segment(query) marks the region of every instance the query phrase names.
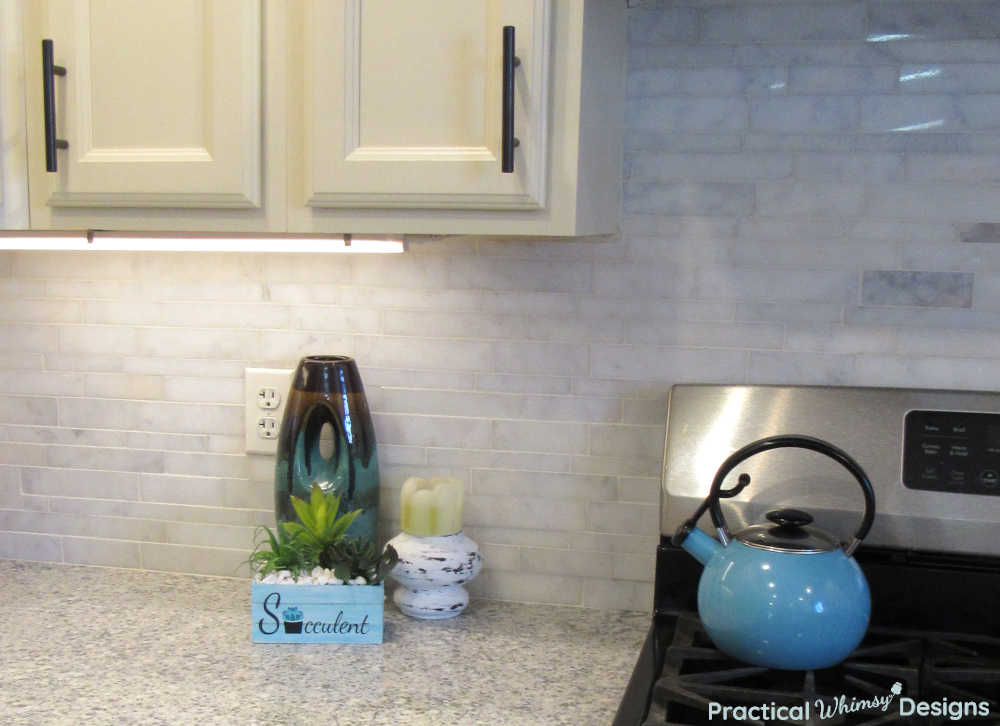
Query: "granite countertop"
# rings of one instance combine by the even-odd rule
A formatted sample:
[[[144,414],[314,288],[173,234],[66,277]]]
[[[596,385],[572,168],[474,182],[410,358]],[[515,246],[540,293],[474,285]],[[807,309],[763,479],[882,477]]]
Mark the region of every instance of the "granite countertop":
[[[380,645],[294,645],[250,643],[249,581],[116,569],[0,560],[5,616],[0,635],[0,720],[5,724],[321,724],[333,726],[460,725],[611,724],[651,620],[648,614],[474,600],[462,615],[446,621],[418,621],[402,615],[389,600],[385,612],[385,642]]]

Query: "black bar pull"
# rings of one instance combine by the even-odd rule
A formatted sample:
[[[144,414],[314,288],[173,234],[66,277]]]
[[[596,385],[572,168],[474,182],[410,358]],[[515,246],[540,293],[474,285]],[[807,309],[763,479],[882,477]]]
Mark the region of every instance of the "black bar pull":
[[[502,89],[502,137],[501,160],[503,173],[511,173],[514,169],[514,149],[519,145],[519,141],[514,135],[515,70],[520,64],[520,60],[515,54],[515,26],[503,26],[503,66]]]
[[[49,39],[43,39],[42,44],[44,114],[45,128],[46,168],[48,172],[57,172],[57,162],[56,149],[68,149],[68,141],[57,138],[54,79],[54,75],[65,76],[67,71],[64,67],[55,65],[53,61],[53,41]]]

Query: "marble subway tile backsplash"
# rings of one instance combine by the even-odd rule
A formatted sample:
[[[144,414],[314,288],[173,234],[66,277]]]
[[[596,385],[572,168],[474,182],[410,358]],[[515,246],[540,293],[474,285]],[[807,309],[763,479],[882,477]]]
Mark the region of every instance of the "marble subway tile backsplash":
[[[382,535],[398,531],[400,487],[408,476],[455,475],[467,482],[466,532],[481,544],[487,567],[471,588],[480,597],[644,610],[651,606],[667,391],[674,382],[734,382],[1000,389],[1000,4],[978,0],[630,0],[622,234],[611,238],[566,240],[415,238],[399,257],[0,252],[0,557],[240,576],[257,525],[272,523],[272,457],[243,455],[242,379],[245,366],[290,367],[305,353],[341,353],[357,357],[373,409],[382,473]]]

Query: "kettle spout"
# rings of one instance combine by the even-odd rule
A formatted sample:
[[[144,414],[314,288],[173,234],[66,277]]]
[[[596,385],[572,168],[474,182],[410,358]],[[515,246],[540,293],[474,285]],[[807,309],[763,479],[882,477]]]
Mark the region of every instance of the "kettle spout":
[[[673,542],[681,547],[699,561],[702,565],[706,565],[715,554],[723,549],[723,545],[717,540],[695,527],[692,527],[685,532],[681,531],[687,528],[683,526],[674,537]]]

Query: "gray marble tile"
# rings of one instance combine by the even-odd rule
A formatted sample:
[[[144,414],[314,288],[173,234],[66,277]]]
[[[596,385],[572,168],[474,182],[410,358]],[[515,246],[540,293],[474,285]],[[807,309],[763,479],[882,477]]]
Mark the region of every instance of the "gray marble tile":
[[[732,133],[714,133],[680,132],[632,129],[626,133],[623,141],[626,154],[625,163],[625,176],[628,177],[629,152],[652,150],[660,152],[676,151],[683,152],[709,152],[740,151],[744,140],[740,134]]]
[[[646,68],[656,68],[667,69],[677,67],[719,66],[726,66],[732,63],[734,48],[728,45],[696,45],[676,43],[663,45],[633,46],[628,49],[628,65],[629,69]]]
[[[696,8],[671,7],[637,9],[628,15],[628,45],[659,44],[670,42],[696,40],[698,32],[698,14]]]
[[[887,66],[852,66],[818,65],[816,66],[793,66],[790,70],[788,87],[790,93],[883,93],[894,89],[897,81],[896,67]]]
[[[1000,243],[1000,223],[977,223],[973,224],[959,224],[955,226],[962,242],[971,243],[989,243],[993,244]]]
[[[793,43],[779,42],[769,43],[756,43],[736,46],[733,50],[734,63],[739,66],[778,65],[800,66],[816,65],[861,66],[882,65],[894,62],[894,56],[886,43],[847,43],[825,42]]]
[[[836,304],[800,302],[790,305],[783,303],[745,303],[740,305],[736,314],[736,319],[742,321],[756,321],[775,322],[779,321],[798,322],[806,321],[813,322],[839,322],[842,318],[842,306]]]
[[[859,40],[865,36],[865,7],[863,3],[829,3],[817,6],[795,5],[767,6],[751,5],[740,7],[719,7],[706,9],[703,16],[703,34],[705,39],[716,41],[751,41],[828,40]]]
[[[62,561],[61,538],[49,535],[14,531],[16,532],[0,532],[0,557],[28,558],[33,560],[56,561]]]
[[[946,63],[965,62],[1000,62],[1000,44],[994,39],[986,40],[962,40],[932,41],[908,40],[897,42],[876,44],[884,47],[887,55],[904,62]]]
[[[638,69],[630,72],[628,78],[628,94],[631,98],[677,93],[685,95],[714,96],[728,96],[745,93],[760,93],[764,94],[783,93],[787,83],[787,70],[783,68],[764,67],[756,68],[712,68]]]
[[[896,132],[892,133],[867,133],[856,136],[854,147],[859,152],[910,152],[933,153],[953,153],[970,151],[975,143],[976,137],[965,133],[915,133]]]
[[[671,130],[714,133],[740,131],[747,127],[747,105],[744,99],[737,97],[704,97],[659,96],[655,97],[629,99],[626,104],[625,117],[626,129],[661,131]]]
[[[747,382],[757,384],[807,385],[811,384],[836,385],[845,385],[849,383],[854,369],[854,356],[811,352],[807,353],[779,351],[750,351],[747,370]]]
[[[0,399],[0,422],[33,425],[55,425],[57,421],[57,413],[56,400],[52,398],[2,395]]]
[[[994,153],[964,154],[915,154],[907,154],[906,163],[906,176],[909,181],[933,181],[973,183],[980,182],[992,183],[1000,182],[1000,154]]]
[[[901,35],[919,39],[962,39],[989,38],[994,39],[1000,35],[1000,4],[993,2],[973,2],[956,0],[941,2],[874,2],[869,5],[869,39]]]
[[[731,182],[740,180],[775,179],[790,177],[792,172],[792,160],[790,156],[771,153],[752,153],[746,152],[741,154],[646,152],[630,156],[631,177],[637,179],[662,180],[670,179],[685,180],[715,180]]]
[[[921,184],[893,184],[873,185],[869,187],[866,200],[868,214],[874,217],[912,221],[927,220],[938,222],[963,222],[995,219],[1000,200],[1000,188],[990,184],[925,183]]]
[[[762,182],[757,183],[757,210],[762,217],[791,217],[830,218],[837,219],[847,216],[860,216],[864,202],[864,188],[856,184],[840,184],[828,182]]]
[[[1000,129],[1000,94],[971,94],[958,97],[958,108],[963,117],[968,128],[978,131],[986,130],[993,131]]]
[[[975,309],[915,307],[857,307],[851,306],[844,311],[844,321],[850,324],[869,325],[890,325],[972,329],[986,331],[994,331],[1000,328],[1000,313]],[[978,292],[981,285],[977,283],[976,288]]]
[[[977,92],[993,92],[1000,91],[1000,80],[995,63],[947,64],[935,62],[926,62],[915,64],[904,64],[899,71],[898,78],[901,90],[907,93],[940,92],[964,93]]]
[[[972,273],[952,272],[877,271],[864,271],[862,285],[862,304],[870,305],[954,307],[969,308],[972,303],[973,277]]]
[[[938,357],[913,357],[870,355],[860,355],[856,357],[854,384],[865,386],[916,387],[976,390],[993,390],[996,386],[996,361],[988,358]]]
[[[683,182],[658,184],[629,182],[625,188],[625,209],[629,212],[686,215],[738,216],[752,213],[754,202],[754,188],[752,183],[706,182],[702,183]]]
[[[785,269],[773,266],[760,265],[743,267],[727,266],[702,267],[696,270],[693,297],[720,300],[738,300],[752,302],[779,302],[791,303],[808,302],[831,303],[847,303],[857,298],[857,275],[853,270],[811,269]]]
[[[795,151],[818,152],[844,152],[853,151],[857,145],[860,137],[845,133],[827,133],[817,134],[806,131],[797,133],[788,133],[775,129],[764,132],[747,133],[744,137],[744,148],[749,151]],[[774,112],[780,115],[780,108]]]
[[[853,96],[810,96],[806,97],[753,97],[750,102],[750,128],[755,131],[772,131],[811,134],[826,132],[840,132],[852,130],[857,126],[859,115],[857,98]]]
[[[798,178],[806,180],[826,180],[850,182],[878,182],[903,181],[903,156],[874,152],[864,154],[850,153],[801,153],[796,156],[795,165],[795,174]]]
[[[948,95],[933,95],[927,94],[902,97],[886,95],[865,97],[861,99],[861,127],[863,131],[907,133],[930,133],[953,132],[967,127],[967,119],[958,107],[956,99]]]

